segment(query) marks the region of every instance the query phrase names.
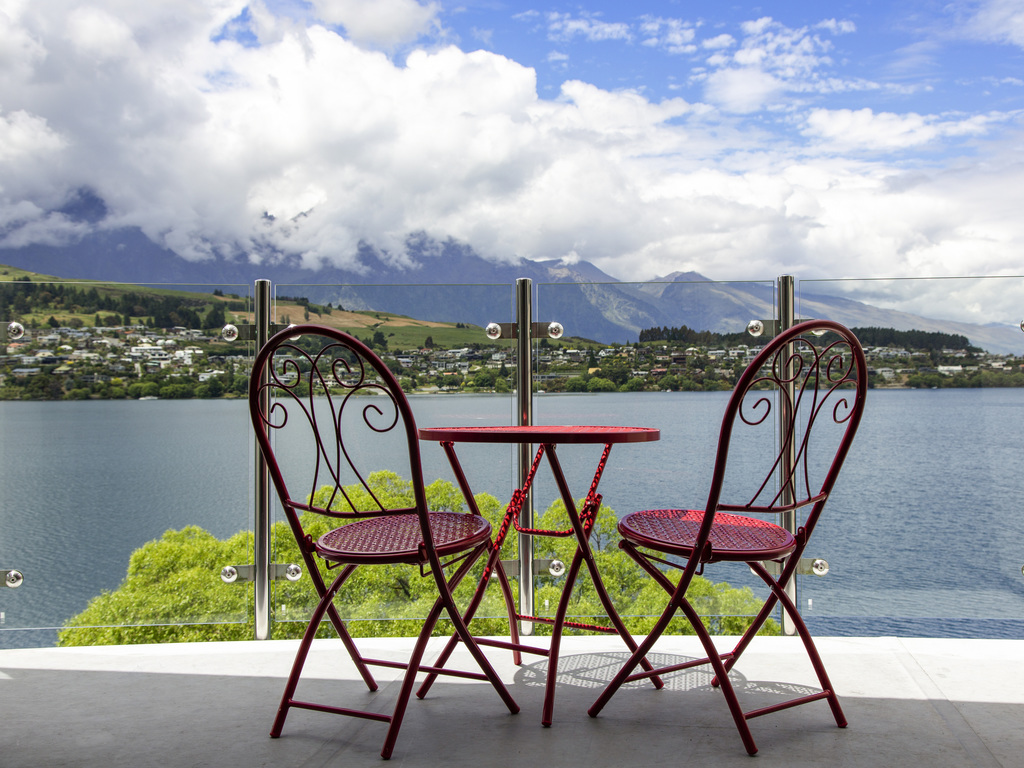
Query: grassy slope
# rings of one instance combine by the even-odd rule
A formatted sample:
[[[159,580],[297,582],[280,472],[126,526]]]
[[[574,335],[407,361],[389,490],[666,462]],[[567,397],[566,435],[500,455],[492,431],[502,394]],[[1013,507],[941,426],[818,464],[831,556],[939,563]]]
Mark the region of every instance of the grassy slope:
[[[372,338],[376,330],[385,333],[391,349],[409,349],[422,347],[429,335],[438,346],[457,347],[486,341],[483,329],[477,326],[458,327],[454,324],[423,321],[400,315],[382,312],[352,312],[334,309],[329,315],[310,313],[308,322],[325,325],[340,329],[362,338]],[[87,288],[95,287],[100,293],[119,296],[125,293],[152,294],[177,297],[190,302],[201,300],[205,305],[197,310],[203,315],[215,301],[236,301],[245,297],[216,296],[212,294],[144,285],[68,280],[0,264],[0,281],[11,281],[26,277],[37,283],[65,283]],[[272,319],[276,322],[304,322],[305,307],[299,304],[278,302],[274,306]],[[79,316],[87,326],[93,324],[94,314],[76,314],[70,311],[25,315],[23,321],[44,323],[52,314],[58,321],[65,322],[72,317]],[[253,321],[253,312],[228,312],[229,320],[242,323]]]

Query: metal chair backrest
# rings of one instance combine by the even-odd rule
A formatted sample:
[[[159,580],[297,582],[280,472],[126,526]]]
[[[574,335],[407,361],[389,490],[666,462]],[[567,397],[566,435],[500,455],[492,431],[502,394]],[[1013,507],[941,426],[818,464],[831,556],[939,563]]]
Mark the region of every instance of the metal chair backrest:
[[[866,398],[868,375],[863,349],[853,332],[832,320],[805,321],[776,336],[757,354],[737,381],[723,418],[707,510],[747,513],[784,513],[806,508],[804,527],[809,536],[834,485],[860,423]],[[710,528],[712,515],[708,515],[704,526]]]
[[[404,513],[419,513],[429,536],[417,430],[412,411],[398,381],[377,354],[357,338],[336,329],[314,325],[294,325],[274,335],[257,354],[250,383],[249,404],[255,434],[291,528],[300,542],[304,535],[300,521],[302,512],[312,512],[336,518],[361,518]],[[412,504],[405,493],[400,503],[371,486],[370,473],[391,467],[402,480],[411,480],[413,493]]]

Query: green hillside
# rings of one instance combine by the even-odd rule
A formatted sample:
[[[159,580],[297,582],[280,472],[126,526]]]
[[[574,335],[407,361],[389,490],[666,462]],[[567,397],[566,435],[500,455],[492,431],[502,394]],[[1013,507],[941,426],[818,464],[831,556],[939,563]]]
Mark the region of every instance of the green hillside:
[[[116,326],[142,325],[154,328],[182,327],[215,331],[227,323],[248,323],[254,321],[252,298],[189,286],[166,287],[89,281],[73,281],[0,264],[0,312],[5,323],[16,320],[29,328]],[[312,322],[338,328],[362,338],[371,338],[378,333],[383,333],[391,349],[423,348],[428,338],[438,347],[458,347],[485,341],[483,329],[469,324],[428,322],[397,314],[371,311],[351,312],[339,307],[316,305],[301,297],[276,299],[272,312],[272,322],[285,323]]]

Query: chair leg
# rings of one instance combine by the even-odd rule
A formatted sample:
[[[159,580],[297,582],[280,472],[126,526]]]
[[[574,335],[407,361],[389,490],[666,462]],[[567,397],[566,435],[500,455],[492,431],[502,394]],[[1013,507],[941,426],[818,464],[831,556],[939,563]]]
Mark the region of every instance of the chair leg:
[[[624,622],[619,615],[603,582],[596,570],[596,566],[591,560],[586,563],[591,572],[591,579],[599,598],[606,610],[611,621],[619,636],[625,643],[630,652],[637,650],[637,644],[628,630]],[[659,676],[653,675],[650,679],[655,688],[659,690],[665,685]],[[653,665],[644,657],[641,661],[641,668],[647,672],[654,672]]]
[[[441,573],[434,571],[435,580],[440,594],[424,623],[413,651],[408,661],[406,672],[381,754],[384,759],[389,759],[393,750],[428,642],[442,610],[446,612],[456,628],[455,637],[447,644],[452,647],[460,638],[479,665],[484,674],[514,715],[519,708],[494,670],[469,633],[451,593],[467,574],[484,550],[480,549],[473,555],[467,558],[447,581]]]
[[[673,606],[667,608],[643,641],[638,646],[627,661],[602,692],[598,698],[588,710],[588,714],[592,717],[597,717],[604,707],[627,679],[633,671],[648,654],[667,627],[676,610]]]
[[[696,612],[685,598],[678,594],[678,587],[676,593],[650,632],[594,703],[587,712],[592,717],[596,717],[612,697],[651,650],[668,626],[677,611],[682,611],[693,627],[707,654],[706,661],[697,663],[710,663],[715,671],[716,679],[721,681],[720,685],[728,706],[745,747],[750,755],[756,754],[757,749],[744,714],[729,680],[725,666],[716,648],[710,635]]]
[[[821,689],[827,694],[825,698],[828,702],[838,727],[845,728],[848,724],[822,660],[811,635],[802,617],[789,596],[777,584],[773,591],[791,617],[818,678]]]
[[[390,722],[381,753],[381,757],[390,760],[404,716],[428,641],[442,609],[442,601],[440,597],[435,603],[428,616],[422,628],[410,658],[395,707]]]
[[[728,674],[711,636],[698,615],[689,602],[684,599],[679,607],[690,622],[704,647],[730,711],[748,754],[753,755],[758,751],[744,713],[729,679]]]
[[[515,619],[515,610],[508,581],[500,562],[500,548],[492,548],[481,579],[466,610],[462,615],[467,628],[471,622],[486,592],[487,587],[496,570],[509,615],[511,643],[519,643],[518,628]],[[453,632],[444,648],[432,666],[444,667],[458,643],[460,638],[457,632]],[[423,699],[437,678],[438,673],[431,673],[424,680],[417,692],[417,697]],[[513,661],[517,666],[521,664],[521,654],[517,649],[513,654]]]
[[[461,640],[475,660],[485,677],[496,690],[512,714],[518,713],[519,707],[468,630],[468,622],[464,619],[455,602],[452,593],[486,549],[482,547],[473,554],[466,558],[454,574],[446,580],[439,567],[431,569],[439,592],[438,605],[444,608],[455,629],[438,661],[434,666],[439,667],[445,663],[457,644]],[[418,693],[421,699],[425,695],[438,673],[430,673]],[[485,586],[483,578],[474,595],[475,602],[471,610],[475,612]],[[497,554],[495,549],[487,562],[489,566]],[[473,615],[467,611],[471,620]]]
[[[327,615],[343,643],[354,665],[370,691],[375,692],[378,687],[373,676],[358,650],[332,600],[327,606]],[[307,569],[318,593],[322,596],[326,592],[326,587],[312,557],[307,558]],[[346,581],[357,566],[352,565],[346,567],[343,571]]]
[[[277,714],[270,732],[271,737],[276,738],[280,736],[306,659],[319,625],[328,609],[333,604],[333,600],[338,590],[355,569],[355,566],[347,566],[324,592],[309,621],[305,630],[295,657],[285,688]]]
[[[511,714],[516,714],[521,710],[511,695],[490,662],[468,630],[449,594],[447,610],[459,636],[485,676],[502,699]]]
[[[747,629],[740,638],[729,657],[725,662],[726,671],[731,670],[767,620],[771,614],[779,600],[779,595],[785,595],[785,590],[781,583],[771,576],[761,562],[754,561],[745,563],[755,575],[762,579],[769,588],[771,593]],[[799,559],[802,548],[790,556]],[[718,682],[716,677],[712,682],[712,686],[717,686]]]

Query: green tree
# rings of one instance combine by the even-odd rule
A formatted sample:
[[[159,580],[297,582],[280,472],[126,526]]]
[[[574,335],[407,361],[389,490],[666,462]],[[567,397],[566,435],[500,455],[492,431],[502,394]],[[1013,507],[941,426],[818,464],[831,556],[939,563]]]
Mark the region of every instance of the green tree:
[[[204,327],[210,329],[218,329],[223,327],[226,323],[225,304],[220,301],[214,301],[211,307],[205,318]]]
[[[144,382],[134,382],[127,387],[127,394],[129,398],[137,399],[143,397],[157,397],[160,393],[160,386],[157,382],[149,381]]]
[[[476,372],[472,379],[472,386],[482,389],[494,389],[496,378],[495,373],[491,370],[484,368]]]
[[[135,551],[130,558],[126,578],[118,588],[93,598],[83,612],[70,619],[58,634],[58,646],[245,639],[253,637],[252,584],[224,584],[218,575],[225,565],[251,562],[253,534],[243,531],[223,541],[193,525],[179,531],[169,531]],[[335,602],[354,636],[412,636],[419,631],[421,618],[434,601],[434,582],[413,568],[400,565],[357,569]],[[600,509],[591,540],[602,576],[631,632],[646,632],[668,597],[617,546],[616,517],[612,509]],[[710,615],[706,623],[718,632],[740,632],[759,605],[749,589],[735,589],[726,584],[713,584],[697,577],[692,588],[699,609]],[[297,582],[276,582],[274,590],[275,638],[299,637],[317,599],[307,577]],[[491,585],[472,625],[475,634],[508,635],[505,606],[496,584]],[[386,507],[412,504],[412,484],[392,472],[375,472],[367,479],[372,492]],[[365,487],[347,486],[343,495],[326,486],[313,495],[312,504],[342,509],[376,507]],[[583,621],[602,622],[602,607],[584,571],[571,597],[570,615]],[[455,484],[439,480],[426,487],[428,505],[437,511],[466,511],[465,499]],[[272,540],[276,542],[275,562],[302,562],[295,541],[283,521],[272,526]],[[554,614],[563,581],[546,575],[538,581],[537,602],[539,615]],[[575,548],[572,538],[537,538],[537,557],[555,557],[568,564]],[[485,493],[474,500],[497,532],[505,508],[495,497]],[[539,517],[538,528],[568,529],[565,507],[559,500]],[[316,539],[338,524],[337,520],[308,512],[302,516],[306,532]],[[481,576],[481,561],[456,590],[456,601],[465,606]],[[504,557],[517,557],[517,538],[510,534],[503,550]],[[693,633],[685,619],[678,619],[672,631]],[[447,636],[452,627],[441,621],[434,634]],[[333,628],[325,622],[318,634],[333,637]],[[778,633],[778,627],[771,621],[763,632]],[[327,582],[334,576],[318,563]],[[550,632],[549,625],[537,624],[541,633]]]
[[[606,378],[595,376],[590,379],[587,383],[587,391],[592,392],[614,392],[618,390],[618,388],[614,382]]]
[[[587,383],[587,379],[583,377],[572,377],[566,382],[565,389],[566,392],[584,392],[588,391]]]
[[[646,381],[642,378],[636,377],[632,377],[625,382],[620,389],[621,391],[632,392],[644,391],[646,388]]]

